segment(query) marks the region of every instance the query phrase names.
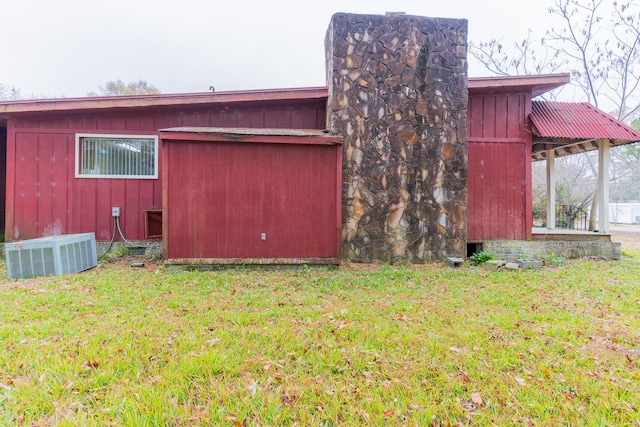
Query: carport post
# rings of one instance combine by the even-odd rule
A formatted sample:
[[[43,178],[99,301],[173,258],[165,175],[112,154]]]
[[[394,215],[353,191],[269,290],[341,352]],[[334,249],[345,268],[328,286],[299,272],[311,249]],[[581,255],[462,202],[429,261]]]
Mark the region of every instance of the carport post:
[[[610,152],[610,139],[602,139],[598,141],[599,162],[598,167],[598,195],[599,199],[598,222],[599,232],[607,234],[609,233],[609,174]]]
[[[556,184],[555,167],[555,152],[552,145],[548,144],[546,148],[546,161],[547,183],[547,208],[546,217],[547,229],[551,230],[555,230],[556,226],[556,213],[555,209],[556,203],[556,195],[555,188]]]

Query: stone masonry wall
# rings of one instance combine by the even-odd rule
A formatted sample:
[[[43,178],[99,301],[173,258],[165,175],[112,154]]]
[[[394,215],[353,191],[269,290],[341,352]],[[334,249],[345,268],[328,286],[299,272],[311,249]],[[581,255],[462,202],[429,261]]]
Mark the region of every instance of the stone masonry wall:
[[[593,257],[618,260],[621,254],[621,246],[619,242],[594,241],[555,241],[551,240],[545,241],[538,240],[526,241],[503,240],[499,241],[487,241],[483,242],[482,249],[494,255],[500,259],[512,260],[524,255],[529,258],[540,259],[545,257],[551,254],[555,256],[569,259],[585,257]]]
[[[340,13],[333,16],[327,35],[327,71],[329,88],[328,123],[331,132],[345,137],[343,148],[343,224],[342,231],[343,257],[355,261],[369,262],[424,261],[452,256],[464,256],[466,252],[467,147],[467,20],[430,18],[397,14],[385,16]]]

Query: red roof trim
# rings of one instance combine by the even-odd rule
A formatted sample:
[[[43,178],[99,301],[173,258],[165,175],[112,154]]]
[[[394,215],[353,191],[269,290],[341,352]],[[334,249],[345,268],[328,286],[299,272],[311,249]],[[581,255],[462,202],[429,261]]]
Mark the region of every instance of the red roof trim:
[[[513,76],[496,76],[469,78],[468,83],[468,90],[473,93],[519,89],[532,91],[532,96],[535,97],[554,89],[562,86],[570,82],[570,73],[562,73],[560,74],[547,74],[535,75]]]
[[[539,138],[593,139],[608,139],[615,140],[619,143],[626,143],[640,141],[640,133],[597,108],[587,103],[575,103],[532,101],[532,111],[530,116],[534,133]]]
[[[223,104],[247,102],[291,100],[326,99],[328,95],[327,87],[308,87],[304,88],[258,90],[194,93],[142,95],[75,98],[43,99],[0,102],[0,115],[9,115],[15,113],[44,112],[53,112],[79,110],[98,110],[116,108],[151,107],[180,105]]]

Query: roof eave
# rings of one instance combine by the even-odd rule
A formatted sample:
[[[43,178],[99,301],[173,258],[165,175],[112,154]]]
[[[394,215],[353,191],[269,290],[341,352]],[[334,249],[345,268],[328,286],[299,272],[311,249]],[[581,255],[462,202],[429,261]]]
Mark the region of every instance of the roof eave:
[[[14,114],[40,112],[57,112],[87,110],[101,110],[126,108],[159,107],[178,105],[186,106],[225,104],[249,102],[287,101],[296,100],[322,99],[327,98],[328,91],[326,87],[307,87],[301,88],[238,91],[168,94],[121,96],[111,96],[76,98],[42,99],[0,102],[0,115],[6,116]]]
[[[477,93],[518,89],[525,90],[531,90],[533,98],[535,97],[562,86],[570,82],[570,73],[560,73],[558,74],[524,75],[525,76],[505,76],[473,77],[468,79],[468,88],[470,93]]]

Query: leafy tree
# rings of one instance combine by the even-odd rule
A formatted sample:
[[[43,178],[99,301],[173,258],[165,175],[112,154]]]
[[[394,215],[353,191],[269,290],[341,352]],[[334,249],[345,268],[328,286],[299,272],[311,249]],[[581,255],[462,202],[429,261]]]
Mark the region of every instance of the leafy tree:
[[[155,86],[148,83],[147,81],[143,80],[134,81],[126,83],[121,80],[113,80],[108,82],[103,86],[99,86],[99,93],[92,92],[88,93],[88,96],[122,96],[129,95],[152,94],[159,94],[160,90]]]

